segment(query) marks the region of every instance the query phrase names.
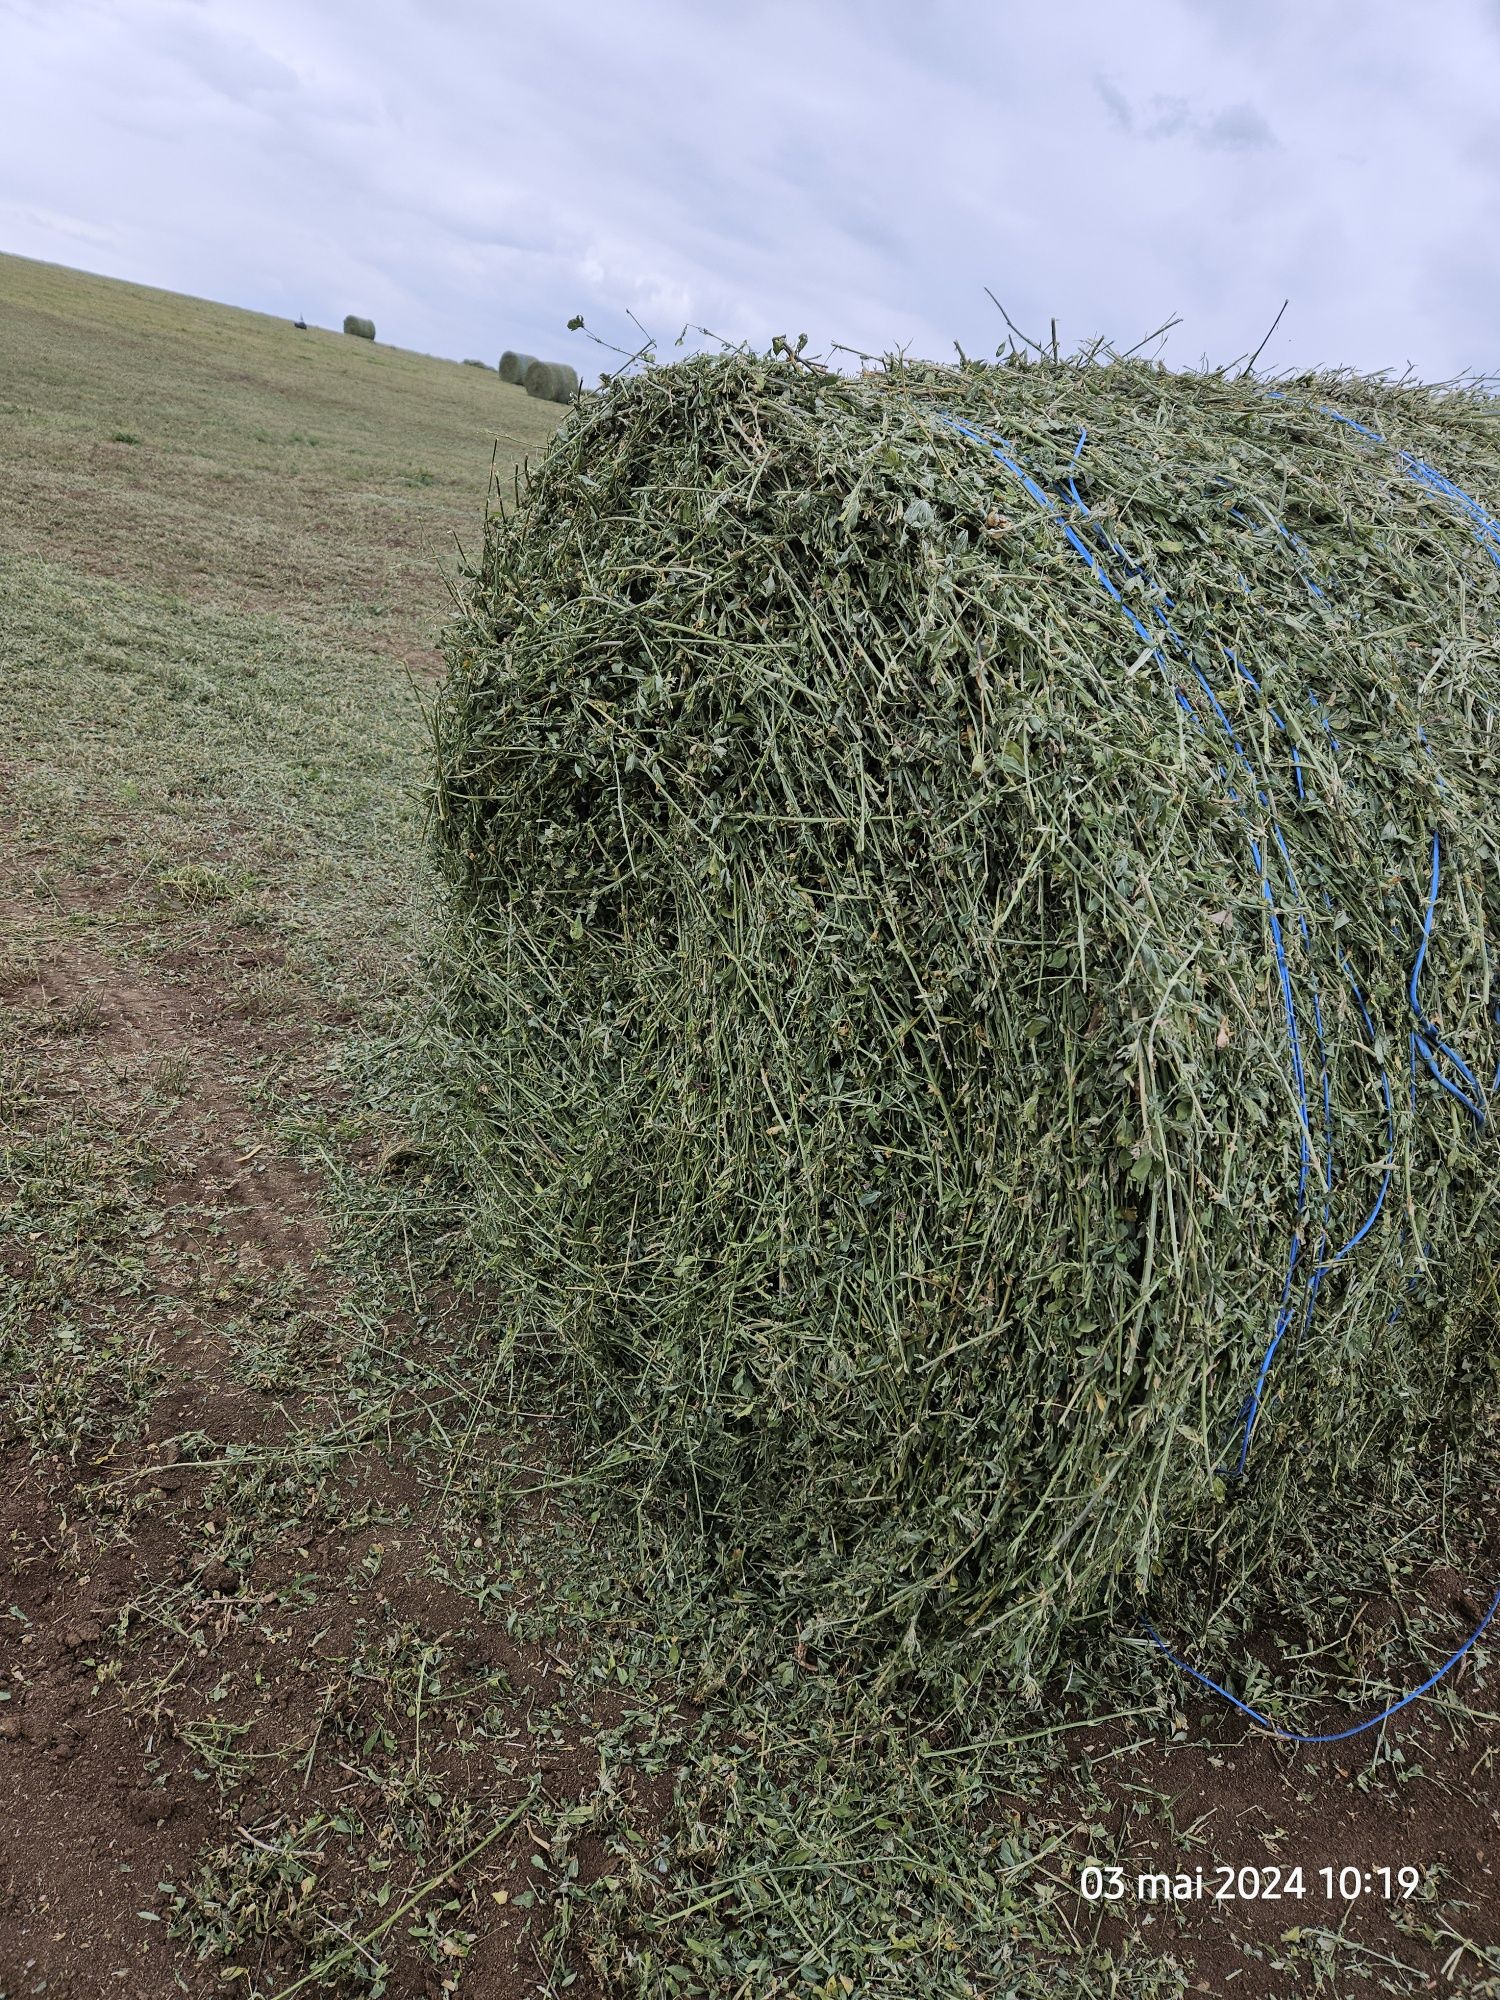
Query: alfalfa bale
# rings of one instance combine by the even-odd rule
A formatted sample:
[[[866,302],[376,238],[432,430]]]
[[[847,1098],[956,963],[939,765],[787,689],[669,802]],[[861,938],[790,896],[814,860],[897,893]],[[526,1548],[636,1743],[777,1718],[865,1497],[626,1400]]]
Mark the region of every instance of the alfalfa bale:
[[[343,333],[371,341],[375,340],[375,327],[372,320],[351,314],[345,316],[343,324]]]
[[[566,404],[576,399],[578,388],[577,373],[567,364],[541,362],[533,362],[526,372],[523,381],[528,395],[541,399]]]
[[[536,357],[508,350],[501,355],[498,370],[501,380],[518,386],[523,384],[528,369],[535,365]]]
[[[1500,456],[1488,399],[1329,377],[1265,387],[1135,365],[905,368],[854,382],[732,355],[695,359],[614,382],[561,429],[513,513],[491,516],[437,714],[436,841],[454,895],[453,1085],[508,1344],[567,1360],[604,1466],[692,1518],[734,1582],[810,1644],[961,1649],[1034,1686],[1066,1628],[1173,1590],[1179,1564],[1210,1545],[1243,1603],[1310,1496],[1352,1509],[1393,1490],[1413,1452],[1461,1453],[1494,1370],[1494,1329],[1477,1303],[1500,1191],[1489,1090],[1500,1049],[1487,975],[1500,937],[1500,781],[1490,728],[1500,701]],[[1236,1463],[1258,1378],[1263,1393],[1245,1481]]]

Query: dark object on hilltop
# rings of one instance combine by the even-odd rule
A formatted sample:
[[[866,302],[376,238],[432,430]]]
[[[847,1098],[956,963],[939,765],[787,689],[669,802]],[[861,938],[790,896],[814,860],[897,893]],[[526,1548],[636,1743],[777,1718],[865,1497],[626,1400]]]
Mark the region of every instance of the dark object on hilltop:
[[[529,396],[565,404],[576,400],[579,387],[578,376],[570,365],[532,361],[521,380]]]
[[[1493,967],[1500,942],[1500,779],[1490,726],[1500,705],[1500,443],[1488,398],[1328,375],[1266,385],[1128,363],[905,367],[856,381],[739,354],[648,370],[584,398],[510,512],[491,512],[437,714],[436,842],[453,891],[453,1093],[496,1288],[495,1339],[567,1362],[612,1474],[690,1514],[735,1585],[818,1652],[866,1638],[893,1654],[988,1666],[1033,1693],[1069,1623],[1118,1615],[1209,1545],[1240,1617],[1294,1547],[1312,1499],[1343,1522],[1395,1497],[1415,1465],[1457,1463],[1494,1381],[1490,1221],[1500,1196]]]
[[[517,385],[522,384],[528,369],[535,364],[535,357],[508,350],[500,357],[498,372],[502,381]]]
[[[293,322],[294,326],[297,330],[307,330],[307,323],[304,317],[299,316],[297,320]]]
[[[354,315],[346,315],[343,324],[343,330],[346,335],[353,335],[373,342],[375,338],[375,326],[371,320]]]
[[[491,373],[490,364],[480,359],[474,359],[466,358],[462,365],[470,367],[483,369]]]

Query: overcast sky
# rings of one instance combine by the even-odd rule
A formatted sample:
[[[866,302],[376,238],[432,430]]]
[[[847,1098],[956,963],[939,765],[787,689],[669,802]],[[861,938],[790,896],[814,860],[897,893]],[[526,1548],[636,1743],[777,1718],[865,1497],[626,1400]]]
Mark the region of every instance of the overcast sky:
[[[798,0],[26,0],[0,0],[0,249],[332,326],[349,310],[373,316],[382,340],[460,359],[517,347],[596,372],[606,357],[564,326],[574,312],[610,339],[633,343],[632,310],[667,353],[685,321],[763,346],[775,332],[940,357],[991,353],[1003,333],[987,285],[1025,331],[1044,340],[1053,314],[1065,348],[1098,334],[1123,348],[1177,312],[1167,360],[1227,362],[1258,343],[1285,296],[1291,302],[1262,364],[1413,368],[1428,380],[1500,369],[1500,0]]]

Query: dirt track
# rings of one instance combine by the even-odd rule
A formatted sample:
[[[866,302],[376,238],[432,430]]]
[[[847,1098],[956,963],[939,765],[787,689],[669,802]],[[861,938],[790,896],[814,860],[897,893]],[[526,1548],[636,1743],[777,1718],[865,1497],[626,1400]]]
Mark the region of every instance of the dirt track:
[[[221,971],[252,972],[279,954],[232,937],[139,957],[117,939],[108,955],[69,936],[69,911],[98,915],[115,888],[107,871],[41,902],[13,880],[3,892],[12,948],[0,1038],[12,1054],[9,1135],[25,1159],[48,1147],[88,1189],[91,1245],[111,1252],[107,1279],[80,1240],[71,1277],[55,1229],[40,1266],[22,1231],[0,1249],[6,1272],[76,1326],[81,1352],[128,1351],[120,1380],[75,1364],[76,1446],[32,1464],[14,1425],[0,1457],[0,1802],[0,1993],[84,1996],[221,1990],[222,1965],[195,1966],[191,1950],[214,1935],[268,1992],[279,1951],[338,1941],[317,1911],[354,1893],[333,1827],[357,1822],[387,1854],[394,1906],[463,1852],[466,1806],[476,1840],[514,1805],[516,1826],[422,1901],[419,1911],[458,1898],[427,1949],[392,1936],[392,1994],[442,1992],[444,1942],[466,1957],[464,1991],[487,1996],[534,1991],[541,1964],[531,1944],[540,1909],[514,1903],[536,1882],[526,1802],[566,1802],[590,1784],[589,1732],[611,1705],[573,1703],[574,1729],[536,1728],[566,1665],[547,1644],[521,1642],[427,1573],[440,1544],[431,1497],[381,1440],[351,1431],[339,1452],[342,1278],[330,1266],[318,1173],[286,1154],[247,1085],[271,1067],[285,1074],[310,1054],[310,1024],[251,1018]],[[173,1898],[217,1852],[225,1864],[193,1899],[193,1934],[173,1938]],[[403,1698],[403,1655],[445,1682],[440,1708]],[[584,1875],[600,1858],[586,1838],[574,1852]],[[430,1838],[415,1842],[402,1813],[422,1820]]]

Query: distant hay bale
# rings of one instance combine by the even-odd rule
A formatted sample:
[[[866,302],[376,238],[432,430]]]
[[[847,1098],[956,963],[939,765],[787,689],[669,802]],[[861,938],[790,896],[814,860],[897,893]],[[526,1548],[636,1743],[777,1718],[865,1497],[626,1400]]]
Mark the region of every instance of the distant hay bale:
[[[490,364],[480,359],[469,358],[465,358],[462,365],[481,369],[490,370]]]
[[[353,335],[373,342],[375,338],[375,327],[373,321],[351,314],[344,317],[343,330],[346,335]]]
[[[577,396],[579,384],[576,372],[568,364],[534,362],[524,376],[524,385],[529,396],[564,404],[571,403]]]
[[[498,371],[501,380],[511,384],[520,385],[524,382],[527,371],[536,363],[536,357],[508,350],[502,354],[499,364]]]

